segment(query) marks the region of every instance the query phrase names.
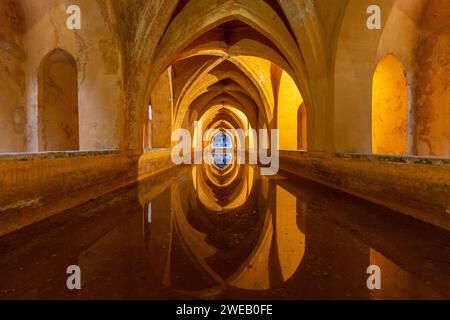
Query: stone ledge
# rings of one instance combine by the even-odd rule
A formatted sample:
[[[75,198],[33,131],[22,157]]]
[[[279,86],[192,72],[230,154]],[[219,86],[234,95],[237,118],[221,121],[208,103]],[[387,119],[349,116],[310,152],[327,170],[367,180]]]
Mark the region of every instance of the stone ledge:
[[[431,157],[417,156],[403,156],[381,155],[354,154],[350,153],[335,153],[336,157],[340,158],[358,160],[372,161],[376,161],[392,163],[417,164],[428,165],[450,165],[450,159],[448,158]]]
[[[332,158],[347,159],[365,161],[375,161],[383,163],[402,164],[434,165],[437,166],[450,166],[450,158],[444,158],[428,156],[404,156],[382,155],[363,154],[353,153],[339,153],[331,154],[321,153],[302,151],[280,150],[280,154],[300,156],[303,157],[328,158]]]
[[[293,152],[281,152],[280,168],[295,175],[312,180],[378,204],[445,229],[450,230],[450,171],[447,164],[441,164],[440,160],[434,159],[431,165],[421,161],[409,162],[387,161],[376,156],[360,156],[348,155],[344,157],[339,157],[331,155],[322,155],[318,156]]]
[[[154,150],[156,151],[136,158],[116,151],[84,152],[68,152],[44,154],[24,154],[10,155],[9,159],[4,162],[0,161],[0,236],[14,231],[29,225],[43,220],[61,212],[90,200],[130,185],[171,168],[170,151]],[[26,160],[16,160],[21,158]]]

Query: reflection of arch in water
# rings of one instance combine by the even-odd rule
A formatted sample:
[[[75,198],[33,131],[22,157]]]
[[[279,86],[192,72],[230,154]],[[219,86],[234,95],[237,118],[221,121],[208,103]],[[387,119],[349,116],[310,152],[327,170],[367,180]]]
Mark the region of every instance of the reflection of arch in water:
[[[38,109],[39,131],[39,151],[56,151],[79,150],[79,121],[78,98],[78,77],[77,64],[75,59],[71,54],[64,50],[58,48],[48,53],[44,58],[39,66],[38,83]]]
[[[221,171],[225,170],[233,162],[234,152],[234,147],[233,149],[234,144],[231,136],[227,132],[223,130],[219,130],[214,136],[212,140],[211,145],[212,150],[211,152],[212,162],[215,167]]]
[[[192,171],[192,179],[195,190],[199,199],[203,206],[209,210],[216,212],[221,212],[235,209],[245,204],[253,189],[254,183],[254,168],[250,166],[233,165],[233,170],[230,174],[227,181],[220,184],[214,182],[216,179],[213,174],[209,171],[212,166],[206,167],[194,167]],[[232,194],[230,201],[226,204],[219,205],[216,200],[216,197],[210,185],[211,181],[215,188],[230,188],[235,190]]]
[[[231,186],[238,178],[241,172],[242,166],[238,165],[234,162],[233,162],[222,170],[212,165],[210,166],[205,166],[201,167],[202,174],[204,175],[209,182],[218,188],[223,189]]]
[[[305,235],[296,228],[296,197],[284,189],[278,186],[271,185],[271,197],[275,197],[267,203],[273,203],[264,209],[264,217],[258,242],[249,256],[230,276],[224,279],[211,268],[206,259],[216,254],[217,249],[206,242],[207,235],[195,229],[188,221],[182,205],[178,187],[173,187],[172,208],[174,227],[184,248],[190,253],[197,266],[217,284],[207,289],[194,291],[184,290],[174,290],[178,292],[201,298],[211,297],[221,293],[226,287],[233,287],[244,290],[256,291],[269,289],[274,286],[287,281],[293,276],[301,263],[305,253]],[[272,275],[269,267],[273,258],[277,258],[281,273],[276,280]],[[274,254],[273,247],[278,251]]]

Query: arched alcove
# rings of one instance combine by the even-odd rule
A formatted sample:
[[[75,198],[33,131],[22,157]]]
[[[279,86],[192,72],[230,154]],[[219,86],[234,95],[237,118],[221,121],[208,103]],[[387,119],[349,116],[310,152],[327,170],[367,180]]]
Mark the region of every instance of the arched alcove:
[[[225,169],[231,162],[233,157],[233,141],[232,137],[223,130],[219,130],[219,132],[215,134],[212,140],[211,146],[212,150],[211,155],[212,153],[212,161],[215,166],[221,170]]]
[[[39,151],[54,151],[79,150],[79,126],[78,103],[78,77],[76,61],[69,53],[61,49],[55,49],[48,54],[42,61],[40,66],[38,78],[39,88],[38,110],[39,128]]]
[[[373,77],[372,104],[372,150],[374,154],[401,155],[407,153],[408,103],[408,95],[407,82],[404,68],[401,62],[392,55],[388,55],[379,62]]]

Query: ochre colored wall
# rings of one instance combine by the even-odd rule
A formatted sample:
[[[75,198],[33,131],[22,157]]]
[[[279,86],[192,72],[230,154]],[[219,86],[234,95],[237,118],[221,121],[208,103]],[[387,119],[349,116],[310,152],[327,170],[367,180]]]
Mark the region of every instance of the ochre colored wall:
[[[144,138],[144,150],[150,150],[152,147],[152,126],[153,112],[153,108],[150,104],[146,115],[145,123]]]
[[[308,141],[307,132],[308,132],[307,127],[307,112],[305,104],[304,105],[304,101],[300,106],[298,110],[298,115],[297,122],[298,127],[297,130],[297,138],[298,150],[306,151],[308,147],[307,139]]]
[[[23,65],[25,57],[22,40],[21,33],[23,29],[23,16],[15,2],[0,1],[0,152],[18,152],[25,151],[26,139],[26,124],[25,101],[24,97],[25,89],[25,74],[23,69]]]
[[[407,158],[394,157],[390,159],[386,157],[341,155],[340,157],[316,156],[302,153],[282,151],[280,155],[280,165],[281,169],[296,175],[322,183],[394,210],[446,229],[450,231],[450,189],[446,181],[450,181],[450,160],[437,160],[433,163],[431,159]]]
[[[123,85],[121,41],[117,35],[114,13],[105,1],[80,0],[76,2],[81,11],[81,30],[69,30],[66,26],[68,15],[66,11],[69,4],[61,0],[36,1],[20,0],[15,2],[23,8],[25,29],[23,30],[24,48],[27,57],[25,66],[26,80],[27,145],[27,151],[33,152],[38,151],[38,71],[42,61],[47,54],[57,48],[63,49],[72,55],[77,62],[78,78],[79,124],[79,134],[80,150],[89,151],[119,148],[120,134],[120,123],[119,119],[123,89]]]
[[[153,119],[151,122],[152,127],[151,134],[152,143],[151,148],[166,148],[171,146],[172,122],[172,92],[170,76],[170,71],[166,70],[161,76],[157,82],[151,97],[151,101],[153,112]]]
[[[407,81],[405,77],[405,72],[401,63],[393,55],[389,55],[380,61],[376,69],[373,80],[372,101],[372,150],[374,154],[378,154],[401,155],[406,153],[407,149],[408,103]]]
[[[416,77],[415,108],[415,122],[416,126],[415,135],[415,154],[422,155],[443,156],[450,157],[450,77],[450,8],[447,1],[431,0],[423,18],[422,33],[417,56],[417,64],[418,68]]]
[[[0,236],[11,232],[42,220],[67,209],[149,177],[163,170],[173,167],[169,151],[165,150],[134,157],[128,157],[121,155],[117,152],[59,153],[5,156],[0,158]]]
[[[39,135],[39,151],[58,151],[79,150],[78,91],[78,76],[76,63],[73,57],[65,51],[57,49],[51,52],[43,61],[40,67],[39,74],[39,96],[38,105]]]

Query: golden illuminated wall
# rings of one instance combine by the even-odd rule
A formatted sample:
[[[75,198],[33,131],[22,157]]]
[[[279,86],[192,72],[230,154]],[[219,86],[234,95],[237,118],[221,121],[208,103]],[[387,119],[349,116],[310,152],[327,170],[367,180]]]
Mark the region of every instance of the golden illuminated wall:
[[[29,152],[79,149],[85,151],[119,149],[122,126],[121,121],[121,109],[123,90],[122,47],[115,31],[113,20],[114,12],[107,9],[110,5],[103,2],[81,0],[75,3],[81,7],[81,30],[72,30],[66,27],[67,9],[70,4],[60,0],[44,1],[16,1],[0,1],[0,92],[0,109],[5,108],[7,118],[3,118],[4,111],[0,111],[0,132],[6,131],[6,136],[11,142],[0,141],[0,152]],[[77,130],[78,141],[49,141],[46,149],[39,138],[41,128],[38,112],[39,73],[42,60],[56,49],[65,50],[76,61],[78,85],[78,121],[73,118],[73,123],[66,122],[55,124],[55,119],[48,119],[51,124],[47,124],[48,137],[66,134]],[[46,98],[57,112],[66,113],[67,100],[57,102],[58,91],[64,91],[73,84],[73,73],[69,68],[67,77],[59,78],[54,69],[59,63],[51,63],[52,75],[47,78],[49,86],[53,86]]]
[[[150,150],[152,147],[152,129],[153,109],[151,105],[151,104],[150,104],[147,111],[145,123],[144,138],[144,144],[145,150]]]
[[[450,63],[450,18],[449,3],[446,1],[430,0],[423,19],[423,39],[419,44],[417,52],[417,72],[415,76],[415,89],[414,122],[416,126],[415,135],[415,154],[422,156],[450,157]]]
[[[258,85],[261,89],[260,95],[262,93],[267,100],[272,112],[274,105],[274,101],[272,77],[272,72],[271,68],[272,64],[270,61],[260,58],[251,56],[239,56],[237,59],[241,64],[247,74],[258,82]]]
[[[394,56],[390,55],[380,61],[376,69],[373,80],[372,113],[372,150],[374,154],[378,154],[401,155],[407,153],[407,127],[408,101],[407,82],[402,64]]]
[[[56,49],[49,54],[43,61],[40,67],[39,76],[39,97],[38,101],[39,123],[39,151],[54,151],[75,150],[79,150],[79,128],[78,105],[78,78],[76,62],[74,58],[64,50]]]
[[[278,94],[278,111],[277,115],[280,138],[280,150],[297,150],[298,145],[297,138],[298,133],[297,130],[298,126],[297,122],[298,114],[298,110],[303,101],[303,99],[294,81],[287,73],[283,71],[280,80]]]

